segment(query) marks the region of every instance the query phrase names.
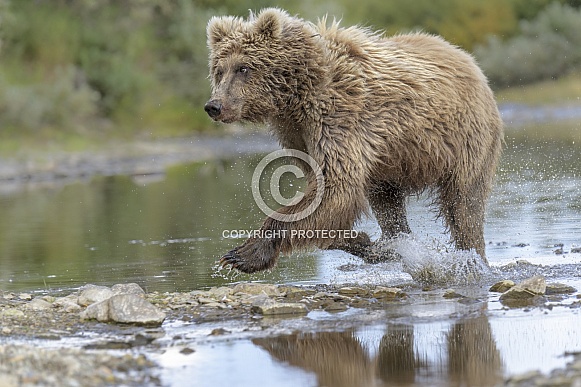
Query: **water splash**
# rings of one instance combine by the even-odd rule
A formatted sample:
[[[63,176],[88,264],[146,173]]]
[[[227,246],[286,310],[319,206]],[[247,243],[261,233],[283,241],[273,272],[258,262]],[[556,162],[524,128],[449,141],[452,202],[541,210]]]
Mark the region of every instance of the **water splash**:
[[[460,251],[453,249],[436,239],[417,238],[412,234],[402,234],[396,238],[387,242],[380,243],[380,248],[393,251],[401,257],[402,270],[407,273],[416,281],[424,285],[435,286],[468,285],[479,283],[492,275],[492,271],[486,262],[474,251]]]

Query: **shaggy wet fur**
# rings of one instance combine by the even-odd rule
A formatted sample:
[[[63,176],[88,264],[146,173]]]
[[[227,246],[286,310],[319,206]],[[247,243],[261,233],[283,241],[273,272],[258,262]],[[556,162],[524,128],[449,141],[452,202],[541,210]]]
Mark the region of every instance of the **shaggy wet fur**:
[[[322,203],[311,216],[292,222],[282,222],[267,217],[262,228],[270,230],[338,230],[351,229],[356,220],[371,207],[378,220],[385,239],[410,230],[406,218],[405,203],[408,196],[429,189],[458,249],[475,249],[484,259],[485,247],[483,235],[484,211],[500,154],[503,132],[501,118],[486,79],[470,55],[438,37],[420,33],[385,38],[380,34],[361,27],[342,28],[336,21],[329,23],[324,19],[315,25],[271,7],[245,20],[235,17],[213,17],[207,28],[210,57],[211,98],[207,105],[215,108],[211,115],[216,120],[224,122],[243,121],[268,124],[284,148],[302,150],[315,159],[323,171],[326,185]],[[272,268],[279,254],[307,247],[357,249],[347,240],[292,238],[252,238],[222,257],[222,265],[231,265],[245,273]],[[295,214],[305,209],[316,194],[316,182],[311,173],[304,199],[296,204],[280,209],[280,213]]]

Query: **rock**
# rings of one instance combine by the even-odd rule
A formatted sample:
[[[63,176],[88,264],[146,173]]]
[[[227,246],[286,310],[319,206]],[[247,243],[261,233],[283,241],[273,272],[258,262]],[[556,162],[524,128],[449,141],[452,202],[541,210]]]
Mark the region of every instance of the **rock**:
[[[73,312],[77,312],[81,310],[81,306],[79,306],[77,301],[78,297],[72,297],[68,296],[66,297],[62,297],[56,298],[54,302],[53,303],[54,306],[63,308],[65,311],[70,313]]]
[[[186,348],[181,349],[179,352],[184,355],[188,355],[194,353],[195,351],[195,350],[188,347],[184,347]]]
[[[27,301],[32,300],[32,295],[29,293],[22,293],[20,294],[19,295],[19,299]]]
[[[525,280],[516,285],[536,295],[544,295],[546,291],[546,279],[542,276],[538,275]]]
[[[138,284],[134,283],[128,283],[124,284],[117,284],[113,285],[111,289],[113,293],[113,294],[117,295],[118,294],[133,294],[141,296],[145,296],[145,292]]]
[[[454,289],[448,289],[444,292],[443,297],[444,298],[450,299],[459,298],[465,298],[465,296],[456,292]]]
[[[338,312],[347,310],[348,306],[344,303],[338,302],[331,300],[327,300],[320,304],[321,308],[328,312]]]
[[[350,296],[364,296],[368,295],[369,291],[363,288],[359,287],[344,287],[339,289],[338,293],[341,295]]]
[[[301,303],[285,303],[277,302],[273,300],[265,297],[254,300],[252,307],[252,311],[261,314],[265,316],[282,315],[289,314],[304,314],[308,313],[307,307]]]
[[[546,295],[565,294],[571,294],[577,292],[577,289],[569,285],[564,284],[560,283],[550,283],[546,285],[546,289],[545,293]]]
[[[234,290],[229,287],[213,287],[208,291],[207,292],[207,296],[215,299],[216,300],[222,300],[226,298],[232,294]]]
[[[510,280],[503,280],[493,284],[489,290],[489,291],[493,292],[504,293],[515,285],[514,281]]]
[[[333,293],[325,292],[318,292],[312,296],[314,297],[312,298],[317,299],[330,298],[334,298],[335,295],[331,294]]]
[[[39,298],[36,298],[31,301],[23,306],[26,309],[39,311],[37,310],[43,310],[47,309],[52,308],[52,304],[46,301]]]
[[[165,313],[160,310],[144,299],[134,294],[123,294],[119,295],[116,295],[107,300],[109,305],[109,316],[114,321],[124,323],[133,323],[147,325],[157,325],[162,323],[166,316]]]
[[[350,306],[358,308],[365,308],[370,306],[370,302],[369,299],[363,298],[355,298],[351,301]]]
[[[100,302],[94,303],[88,306],[84,311],[80,313],[80,318],[83,320],[94,319],[101,322],[106,322],[110,321],[109,314],[109,308],[108,299]]]
[[[581,247],[572,247],[570,251],[572,253],[581,253]]]
[[[279,290],[283,292],[287,298],[291,298],[300,299],[305,297],[306,296],[313,295],[317,292],[315,290],[303,288],[304,287],[292,286],[283,286],[285,287],[280,287]]]
[[[505,305],[511,307],[521,307],[536,304],[540,304],[544,302],[544,297],[538,297],[545,294],[546,288],[546,282],[543,276],[534,276],[519,283],[511,288],[500,296],[500,301]]]
[[[78,304],[82,306],[87,306],[99,302],[106,300],[115,294],[114,292],[108,287],[89,284],[84,286],[79,289]]]
[[[383,300],[390,300],[397,299],[405,297],[405,293],[399,288],[394,288],[378,286],[373,290],[373,297]]]
[[[209,335],[212,336],[220,336],[231,332],[223,328],[214,328]]]
[[[235,285],[232,291],[233,294],[240,293],[245,293],[251,295],[257,295],[264,294],[268,296],[279,296],[281,295],[276,286],[271,284],[249,283],[240,283]]]
[[[147,301],[135,294],[122,294],[115,295],[106,300],[92,304],[84,311],[80,314],[82,319],[95,319],[102,322],[107,322],[111,321],[115,322],[124,323],[146,325],[158,325],[162,323],[166,316],[166,314]]]

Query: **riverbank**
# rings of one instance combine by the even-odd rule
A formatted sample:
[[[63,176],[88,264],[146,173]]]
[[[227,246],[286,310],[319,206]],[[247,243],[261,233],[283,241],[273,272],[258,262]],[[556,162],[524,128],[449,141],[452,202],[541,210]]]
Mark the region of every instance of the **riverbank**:
[[[244,131],[216,136],[199,135],[187,138],[170,138],[155,140],[144,140],[112,142],[93,150],[78,152],[34,150],[23,150],[17,156],[4,157],[0,156],[0,182],[3,190],[9,190],[10,187],[44,185],[54,183],[65,183],[72,180],[85,179],[97,175],[107,176],[118,175],[150,175],[163,174],[169,166],[222,158],[232,158],[245,155],[269,152],[277,147],[275,140],[266,132],[254,131]]]
[[[461,352],[462,361],[474,361],[478,369],[448,370],[463,380],[489,385],[530,386],[577,386],[581,381],[581,354],[564,352],[560,355],[570,360],[566,365],[546,373],[534,369],[524,373],[508,374],[502,371],[502,364],[485,360],[504,357],[490,330],[498,320],[508,327],[525,315],[552,314],[559,310],[577,315],[581,306],[581,296],[575,288],[564,284],[545,282],[545,277],[539,275],[519,282],[503,281],[492,287],[482,284],[469,288],[441,289],[419,288],[413,285],[398,287],[353,284],[304,286],[278,285],[259,283],[242,283],[183,293],[145,293],[135,284],[116,285],[111,288],[89,285],[69,294],[0,293],[0,386],[7,387],[29,385],[58,386],[92,385],[164,386],[180,385],[180,372],[173,368],[172,362],[195,367],[195,353],[230,343],[249,343],[269,350],[275,361],[290,362],[294,367],[310,369],[320,377],[346,381],[348,375],[334,367],[341,366],[352,370],[361,359],[350,350],[344,359],[341,351],[358,347],[357,341],[346,341],[337,348],[338,342],[327,337],[331,333],[348,338],[354,328],[389,323],[402,324],[400,311],[413,309],[409,323],[416,319],[436,325],[441,321],[453,321],[466,332],[453,337],[455,345],[466,346]],[[108,319],[87,318],[87,312],[95,306],[127,294],[139,295],[136,300],[151,306],[164,315],[164,323],[152,321],[145,325],[121,323]],[[326,347],[327,360],[341,358],[341,363],[296,364],[291,358],[310,356],[309,346]],[[365,376],[360,385],[381,385],[381,364],[369,358],[358,372]],[[303,338],[302,345],[290,340],[283,359],[272,346],[278,340],[288,340],[289,335],[322,335],[325,339],[312,342]],[[197,379],[193,385],[211,385],[210,380]],[[127,304],[126,310],[137,314],[141,312]],[[528,272],[539,268],[526,263]],[[477,375],[488,368],[491,375]],[[432,379],[432,385],[443,385],[436,379]],[[253,374],[258,378],[261,371],[256,369]],[[519,301],[518,305],[509,303],[511,299]],[[460,361],[450,357],[449,362]]]

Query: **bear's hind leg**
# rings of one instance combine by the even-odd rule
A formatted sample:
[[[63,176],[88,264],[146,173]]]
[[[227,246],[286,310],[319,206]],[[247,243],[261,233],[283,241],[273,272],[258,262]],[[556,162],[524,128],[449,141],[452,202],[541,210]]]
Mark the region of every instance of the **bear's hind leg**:
[[[407,220],[405,204],[406,195],[402,191],[390,184],[384,182],[374,183],[368,194],[369,203],[382,231],[382,235],[378,242],[372,243],[367,234],[363,232],[359,232],[357,238],[338,240],[326,249],[338,249],[359,257],[371,263],[392,260],[396,260],[400,258],[394,251],[385,248],[384,241],[388,241],[396,236],[400,233],[411,233]]]
[[[382,182],[374,184],[368,194],[369,203],[382,231],[382,239],[387,240],[394,238],[400,233],[411,233],[407,220],[406,213],[406,207],[405,203],[406,197],[405,193],[401,190],[386,182]]]
[[[382,232],[381,238],[377,241],[368,249],[367,254],[364,258],[369,262],[376,262],[396,260],[402,259],[396,252],[386,246],[385,243],[396,237],[401,233],[409,234],[411,231],[407,221],[406,210],[406,194],[400,189],[386,182],[380,182],[373,185],[368,194],[368,199],[372,210],[377,220]]]
[[[454,183],[444,189],[440,192],[440,209],[455,245],[458,250],[469,250],[474,249],[482,258],[486,262],[485,252],[484,231],[485,194],[483,189],[458,189]]]

